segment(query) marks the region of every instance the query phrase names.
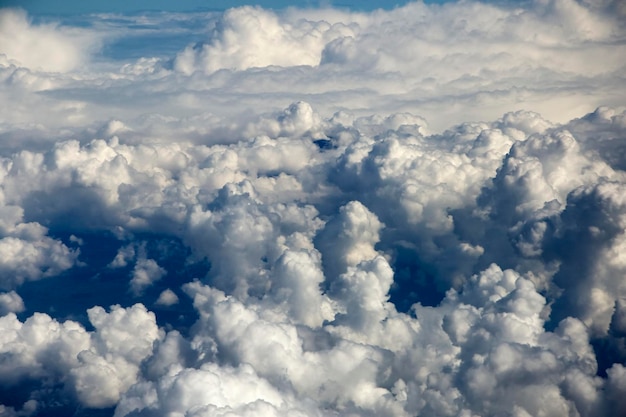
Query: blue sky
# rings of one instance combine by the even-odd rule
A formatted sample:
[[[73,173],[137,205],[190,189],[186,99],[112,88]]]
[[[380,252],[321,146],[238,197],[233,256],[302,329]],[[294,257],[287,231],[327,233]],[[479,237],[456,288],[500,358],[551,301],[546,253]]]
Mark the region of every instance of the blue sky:
[[[289,6],[312,7],[329,4],[339,7],[347,7],[362,10],[371,10],[379,8],[390,8],[407,3],[406,0],[387,1],[383,0],[367,0],[363,1],[345,0],[300,0],[296,1],[280,0],[260,0],[254,1],[240,0],[232,1],[220,0],[216,1],[204,0],[102,0],[91,1],[71,0],[63,0],[52,2],[48,0],[5,0],[0,3],[4,6],[19,6],[34,14],[66,14],[100,12],[128,12],[144,10],[191,11],[199,9],[222,9],[249,4],[257,4],[266,8],[284,8]],[[443,1],[436,0],[427,2],[433,3]]]

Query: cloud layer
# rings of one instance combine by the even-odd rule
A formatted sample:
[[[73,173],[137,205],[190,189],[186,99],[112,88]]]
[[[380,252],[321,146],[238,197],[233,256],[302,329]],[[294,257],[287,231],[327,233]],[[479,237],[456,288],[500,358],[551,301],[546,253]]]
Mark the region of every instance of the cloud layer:
[[[501,5],[466,2],[431,5],[416,2],[394,10],[363,13],[326,9],[271,11],[249,6],[218,13],[75,16],[64,22],[35,19],[18,10],[0,9],[0,266],[0,416],[78,415],[137,416],[600,416],[626,412],[626,115],[624,98],[625,14],[620,2],[557,0]]]

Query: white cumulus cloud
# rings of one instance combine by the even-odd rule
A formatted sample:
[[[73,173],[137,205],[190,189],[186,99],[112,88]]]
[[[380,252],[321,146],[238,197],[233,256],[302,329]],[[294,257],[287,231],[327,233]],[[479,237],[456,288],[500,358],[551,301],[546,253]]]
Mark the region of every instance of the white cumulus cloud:
[[[0,10],[0,415],[215,416],[606,416],[626,413],[626,132],[624,10],[619,1],[544,0],[521,3],[461,1],[433,5],[415,1],[394,9],[366,12],[321,8],[274,10],[245,6],[220,12],[69,15],[61,23],[13,9]]]

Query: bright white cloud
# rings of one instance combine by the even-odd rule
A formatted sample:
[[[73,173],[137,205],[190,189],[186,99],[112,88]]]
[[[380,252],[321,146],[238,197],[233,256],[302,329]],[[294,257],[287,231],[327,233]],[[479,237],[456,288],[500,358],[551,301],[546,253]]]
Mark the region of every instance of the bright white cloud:
[[[623,9],[620,2],[557,0],[516,5],[464,2],[429,5],[414,3],[389,11],[354,13],[332,9],[271,11],[248,6],[220,13],[83,16],[81,25],[44,23],[13,10],[0,10],[0,152],[0,357],[1,415],[50,415],[98,408],[122,416],[422,416],[599,416],[624,411],[626,343],[626,172]],[[101,51],[93,54],[94,39],[104,40]]]
[[[177,56],[174,62],[174,68],[188,75],[197,70],[212,72],[222,69],[244,70],[249,68],[273,66],[315,66],[319,64],[321,52],[327,42],[341,36],[348,36],[354,34],[350,27],[339,24],[332,25],[324,21],[319,22],[307,21],[290,22],[282,19],[274,13],[260,8],[245,6],[227,10],[215,25],[210,42],[188,47]]]
[[[81,30],[77,28],[60,27],[54,24],[33,24],[21,9],[0,9],[0,53],[3,57],[5,62],[18,66],[34,70],[40,70],[52,72],[64,72],[75,69],[86,62],[89,49],[93,47],[97,40],[90,32]]]
[[[18,206],[2,207],[10,215],[17,214],[13,221],[5,222],[5,233],[0,233],[0,287],[10,288],[29,280],[35,280],[56,275],[74,266],[79,252],[71,249],[61,242],[46,236],[47,232],[46,228],[35,222],[23,223],[20,215],[22,211]]]
[[[119,399],[119,395],[124,392],[136,381],[140,363],[151,353],[153,342],[162,336],[155,322],[154,314],[138,304],[127,309],[114,305],[109,313],[99,306],[89,310],[89,320],[96,330],[92,333],[87,332],[81,325],[73,321],[59,322],[42,313],[36,313],[22,323],[12,313],[0,318],[0,326],[3,335],[0,341],[0,351],[5,356],[13,358],[11,362],[4,363],[0,370],[4,385],[14,386],[25,380],[29,381],[39,390],[45,392],[46,381],[64,385],[77,396],[78,401],[86,406],[98,408],[115,405]]]

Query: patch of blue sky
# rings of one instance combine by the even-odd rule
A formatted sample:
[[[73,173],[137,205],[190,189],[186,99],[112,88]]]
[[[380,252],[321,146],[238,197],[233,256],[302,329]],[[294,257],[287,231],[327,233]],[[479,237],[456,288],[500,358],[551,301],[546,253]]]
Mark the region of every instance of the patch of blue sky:
[[[330,6],[365,11],[380,9],[389,9],[406,4],[409,1],[403,0],[388,1],[384,0],[367,0],[363,1],[339,0],[334,1],[330,0],[247,0],[221,1],[209,0],[96,0],[92,1],[74,0],[61,0],[52,2],[48,0],[3,0],[0,5],[7,7],[20,7],[32,14],[54,14],[58,15],[100,13],[129,13],[143,11],[159,11],[182,12],[205,10],[221,10],[246,5],[255,5],[271,9],[283,9],[291,6],[307,8]],[[429,0],[425,3],[442,3],[450,0]]]

